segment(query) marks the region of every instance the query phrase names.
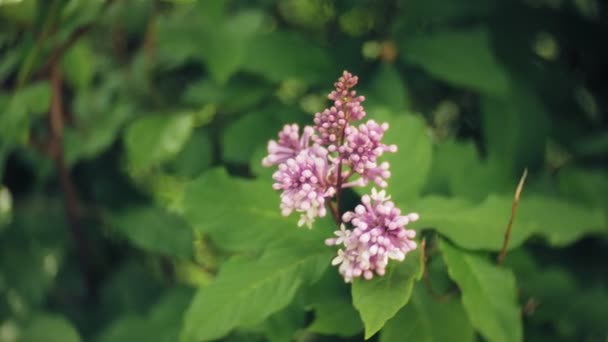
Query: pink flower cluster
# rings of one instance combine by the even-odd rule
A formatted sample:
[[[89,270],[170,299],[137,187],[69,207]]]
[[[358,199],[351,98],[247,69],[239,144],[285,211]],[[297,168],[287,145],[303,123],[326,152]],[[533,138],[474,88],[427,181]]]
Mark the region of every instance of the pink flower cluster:
[[[371,195],[363,195],[361,204],[356,207],[354,212],[346,212],[340,218],[339,197],[343,188],[368,185],[370,181],[383,188],[387,186],[387,180],[390,176],[389,163],[377,161],[386,152],[396,153],[397,146],[382,143],[383,136],[389,127],[387,123],[379,124],[372,120],[357,125],[353,123],[364,118],[366,113],[362,105],[365,98],[352,89],[358,82],[358,78],[345,71],[335,84],[335,88],[327,97],[334,102],[332,106],[315,115],[314,126],[304,126],[301,135],[297,124],[286,125],[279,133],[278,140],[271,140],[268,144],[268,155],[261,161],[264,166],[279,165],[273,176],[273,189],[282,191],[280,207],[283,216],[287,216],[294,212],[300,213],[299,226],[306,225],[311,228],[315,218],[326,216],[329,209],[341,228],[335,232],[337,237],[326,240],[327,245],[341,247],[332,263],[339,266],[339,270],[347,283],[360,276],[370,280],[375,274],[383,276],[389,260],[402,261],[407,253],[416,248],[415,231],[406,229],[407,224],[418,219],[418,214],[402,215],[384,191],[378,191],[374,188]],[[352,230],[346,229],[345,222],[353,226]]]

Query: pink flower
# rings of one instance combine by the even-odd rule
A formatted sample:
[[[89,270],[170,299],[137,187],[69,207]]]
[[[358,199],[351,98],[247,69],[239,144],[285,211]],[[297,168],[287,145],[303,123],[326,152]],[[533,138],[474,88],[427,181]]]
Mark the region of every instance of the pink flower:
[[[302,137],[299,137],[299,128],[297,124],[293,124],[291,125],[285,125],[282,131],[279,132],[279,137],[278,141],[271,140],[268,144],[268,151],[269,155],[262,160],[262,164],[267,167],[285,162],[285,161],[298,155],[300,151],[308,148],[312,136],[314,132],[313,128],[309,126],[304,126]]]
[[[334,152],[342,139],[343,139],[344,131],[350,122],[356,121],[362,119],[366,114],[364,109],[361,104],[365,99],[365,97],[356,95],[356,91],[350,89],[357,84],[358,78],[344,70],[343,76],[334,84],[335,88],[327,97],[334,101],[334,105],[323,111],[315,114],[314,123],[317,131],[319,135],[316,141],[320,144],[327,145],[330,152]]]
[[[335,233],[338,238],[326,239],[326,245],[343,245],[338,251],[338,256],[332,260],[332,265],[339,265],[339,272],[344,278],[346,282],[350,282],[355,278],[362,276],[366,279],[371,279],[375,275],[384,275],[389,260],[403,261],[407,253],[417,247],[416,243],[412,240],[416,235],[415,231],[406,229],[407,224],[418,219],[418,214],[412,213],[402,216],[400,211],[383,191],[378,192],[373,188],[371,196],[365,194],[362,198],[362,204],[357,206],[354,212],[346,212],[343,216],[343,221],[351,223],[354,227],[353,231],[348,231],[343,228]]]
[[[378,165],[377,160],[384,152],[396,152],[397,148],[395,145],[388,145],[381,143],[384,132],[388,129],[389,125],[386,123],[379,125],[373,120],[369,120],[365,124],[361,124],[358,129],[352,125],[345,129],[346,139],[344,145],[337,148],[340,154],[352,168],[352,170],[362,176],[362,185],[366,185],[371,180],[381,187],[387,187],[386,179],[390,177],[389,166],[388,162],[384,162]]]
[[[327,157],[327,151],[323,148],[316,145],[311,148],[303,150],[294,158],[288,158],[285,163],[280,164],[278,170],[272,175],[275,182],[272,187],[276,190],[282,190],[280,207],[283,216],[288,216],[294,211],[301,213],[301,215],[298,225],[301,226],[305,224],[310,228],[313,222],[316,217],[324,217],[327,212],[325,206],[325,198],[332,197],[335,193],[335,188],[329,181],[331,170]]]

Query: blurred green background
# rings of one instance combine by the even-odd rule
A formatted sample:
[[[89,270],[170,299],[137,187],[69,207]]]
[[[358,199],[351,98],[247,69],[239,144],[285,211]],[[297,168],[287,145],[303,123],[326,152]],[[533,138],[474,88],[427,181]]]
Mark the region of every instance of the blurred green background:
[[[549,224],[518,240],[506,262],[516,273],[523,310],[525,341],[608,341],[608,245],[606,217],[608,213],[608,4],[598,0],[387,0],[379,1],[277,0],[113,0],[0,0],[0,341],[176,341],[182,325],[181,318],[196,287],[208,284],[226,256],[205,236],[182,219],[185,184],[210,168],[224,166],[233,177],[270,179],[271,171],[260,168],[267,141],[286,123],[310,124],[313,114],[328,106],[326,95],[345,68],[360,77],[359,93],[365,95],[368,118],[400,122],[386,139],[401,139],[407,158],[393,160],[392,190],[407,204],[417,203],[410,193],[439,195],[471,204],[471,208],[451,205],[430,207],[436,221],[420,223],[429,227],[463,214],[467,225],[505,227],[512,195],[524,167],[530,172],[522,195],[536,198],[536,215],[569,227],[556,233]],[[262,330],[230,334],[229,340],[282,340]],[[322,334],[306,333],[306,322],[288,329],[302,340],[337,340]],[[503,196],[505,210],[496,215],[481,204],[492,194]],[[483,235],[465,248],[493,250]],[[439,231],[458,241],[448,224]],[[502,232],[492,237],[501,242]]]

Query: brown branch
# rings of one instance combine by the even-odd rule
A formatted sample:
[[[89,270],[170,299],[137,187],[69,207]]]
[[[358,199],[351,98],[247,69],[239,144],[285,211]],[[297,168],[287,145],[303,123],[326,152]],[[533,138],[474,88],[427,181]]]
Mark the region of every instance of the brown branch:
[[[66,52],[87,33],[93,28],[93,24],[88,24],[77,28],[72,32],[65,42],[56,47],[50,56],[42,69],[41,68],[42,72],[49,72],[53,65],[57,64],[63,57]],[[106,2],[104,3],[100,12],[104,12],[115,0],[106,0]]]
[[[506,256],[509,240],[516,214],[518,205],[520,200],[520,196],[527,176],[527,169],[524,169],[524,171],[515,192],[514,199],[512,205],[511,213],[508,225],[505,234],[502,247],[497,259],[497,264],[502,264]]]
[[[76,244],[77,250],[82,271],[90,294],[94,294],[96,290],[97,284],[93,266],[93,261],[90,254],[90,246],[87,239],[81,224],[81,208],[76,189],[64,160],[63,146],[64,110],[63,106],[62,79],[62,75],[59,65],[56,63],[50,67],[51,95],[51,107],[49,113],[49,124],[51,132],[51,138],[49,144],[49,153],[55,164],[57,170],[62,191],[64,196],[66,216],[71,234]]]
[[[83,36],[88,33],[93,26],[89,24],[89,25],[82,26],[74,30],[65,42],[58,46],[49,57],[45,65],[42,70],[51,72],[50,71],[53,65],[57,64],[68,50]]]
[[[332,215],[333,219],[339,227],[341,223],[341,219],[338,211],[333,202],[329,201],[328,202],[328,206]]]

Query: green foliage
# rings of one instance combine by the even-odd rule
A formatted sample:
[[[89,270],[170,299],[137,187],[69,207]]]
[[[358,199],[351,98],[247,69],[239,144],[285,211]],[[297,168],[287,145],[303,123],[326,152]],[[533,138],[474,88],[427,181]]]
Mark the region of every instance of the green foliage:
[[[427,342],[435,342],[451,340],[464,341],[474,341],[474,331],[468,319],[461,303],[455,299],[449,299],[445,302],[441,302],[433,298],[421,284],[417,284],[414,289],[411,299],[411,303],[398,312],[396,316],[388,321],[382,332],[380,342],[391,342],[395,341],[411,340]]]
[[[451,83],[485,93],[497,95],[503,95],[509,91],[510,83],[509,77],[501,64],[497,59],[491,48],[491,39],[488,33],[483,28],[463,31],[443,32],[426,35],[415,36],[406,40],[402,46],[403,57],[406,61],[420,66],[439,78]]]
[[[186,314],[181,340],[188,341],[212,340],[222,337],[235,327],[255,325],[261,323],[269,316],[285,307],[290,303],[299,287],[315,281],[327,266],[327,262],[330,252],[321,246],[308,245],[310,246],[286,246],[267,253],[256,260],[244,260],[238,257],[225,264],[222,271],[210,286],[199,290]]]
[[[406,261],[399,264],[394,264],[388,268],[385,275],[381,277],[377,277],[369,281],[358,279],[353,282],[352,292],[353,304],[360,314],[365,326],[365,338],[367,339],[379,331],[384,325],[386,321],[390,319],[409,301],[415,281],[420,279],[422,275],[422,259],[419,252],[413,252],[407,256]]]
[[[441,247],[450,277],[457,283],[462,293],[462,300],[463,306],[473,326],[489,341],[522,341],[522,328],[520,312],[517,303],[517,290],[514,276],[511,271],[499,268],[482,257],[458,249],[446,242],[442,242]]]
[[[606,271],[608,228],[608,148],[605,45],[606,5],[599,1],[402,0],[386,2],[303,0],[204,1],[0,0],[0,341],[322,341],[603,341],[607,335],[608,279]],[[388,193],[403,213],[418,212],[421,219],[411,224],[419,247],[402,262],[390,261],[385,275],[346,284],[332,263],[337,248],[324,245],[337,226],[331,215],[317,220],[311,229],[297,227],[297,215],[281,216],[279,193],[272,188],[274,169],[261,166],[269,142],[285,124],[311,125],[313,114],[328,106],[327,94],[343,69],[359,75],[358,94],[365,96],[366,119],[390,123],[383,142],[399,147],[379,160],[391,162]],[[529,170],[513,221],[504,264],[496,265],[513,209],[513,194],[524,168]],[[340,212],[354,208],[373,185],[343,192]]]

